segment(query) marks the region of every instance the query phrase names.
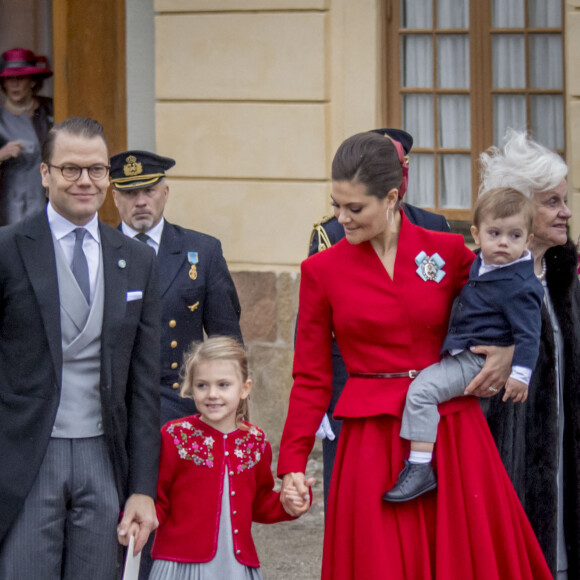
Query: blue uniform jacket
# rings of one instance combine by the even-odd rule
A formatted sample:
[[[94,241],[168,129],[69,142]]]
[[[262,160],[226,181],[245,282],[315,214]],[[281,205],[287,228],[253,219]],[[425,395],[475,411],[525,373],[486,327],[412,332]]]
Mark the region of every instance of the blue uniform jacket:
[[[159,286],[162,304],[161,331],[161,423],[198,412],[192,399],[182,399],[179,394],[180,372],[184,356],[192,342],[204,341],[204,332],[208,335],[230,336],[242,342],[239,320],[241,311],[238,295],[223,255],[220,241],[214,237],[178,226],[165,221],[157,256],[159,276]]]
[[[519,262],[478,276],[482,258],[478,256],[471,267],[469,280],[454,304],[450,319],[448,334],[443,345],[442,352],[458,349],[466,349],[475,345],[492,345],[505,346],[516,344],[512,364],[532,369],[535,368],[538,355],[541,325],[541,307],[544,294],[543,287],[534,274],[533,260]]]
[[[221,243],[217,238],[165,222],[158,254],[159,284],[162,301],[161,361],[161,385],[175,387],[179,381],[179,372],[184,354],[193,341],[203,341],[205,331],[208,336],[217,335],[233,337],[241,341],[239,321],[241,310],[237,293],[222,252]]]

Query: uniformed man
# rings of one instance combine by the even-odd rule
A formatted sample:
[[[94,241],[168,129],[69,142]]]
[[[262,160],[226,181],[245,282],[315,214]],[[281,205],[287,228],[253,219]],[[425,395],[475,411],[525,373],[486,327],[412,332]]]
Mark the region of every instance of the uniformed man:
[[[149,152],[136,150],[113,155],[110,160],[110,171],[114,201],[122,220],[120,227],[124,234],[148,244],[158,254],[159,280],[162,301],[161,362],[161,423],[196,413],[193,401],[179,397],[179,374],[184,355],[192,341],[203,341],[204,334],[230,336],[242,341],[239,319],[241,310],[236,290],[223,255],[220,241],[214,237],[169,223],[162,217],[169,194],[169,188],[165,179],[165,172],[175,165],[175,160]]]

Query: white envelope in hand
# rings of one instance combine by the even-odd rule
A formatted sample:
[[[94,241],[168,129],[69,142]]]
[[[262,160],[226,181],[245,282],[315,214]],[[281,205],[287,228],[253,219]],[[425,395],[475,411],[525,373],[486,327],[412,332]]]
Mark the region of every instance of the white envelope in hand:
[[[138,580],[141,556],[141,552],[136,556],[133,555],[134,549],[134,536],[131,536],[130,539],[126,557],[124,571],[123,575],[122,580]]]
[[[128,302],[142,299],[143,295],[142,291],[138,290],[136,291],[128,291],[126,297],[126,301]]]

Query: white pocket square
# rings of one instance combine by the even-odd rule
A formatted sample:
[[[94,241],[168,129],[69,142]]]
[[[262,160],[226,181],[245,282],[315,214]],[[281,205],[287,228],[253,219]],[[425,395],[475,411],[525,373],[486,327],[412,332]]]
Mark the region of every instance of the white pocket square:
[[[143,295],[142,291],[138,290],[139,291],[128,291],[126,297],[127,302],[138,300],[142,299]]]

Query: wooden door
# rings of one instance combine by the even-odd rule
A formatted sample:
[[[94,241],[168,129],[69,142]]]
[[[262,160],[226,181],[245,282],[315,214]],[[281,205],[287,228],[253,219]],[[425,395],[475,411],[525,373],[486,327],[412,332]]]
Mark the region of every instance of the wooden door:
[[[54,93],[55,123],[74,115],[95,118],[104,126],[110,151],[121,151],[126,149],[126,117],[125,0],[53,0]],[[119,223],[119,218],[110,193],[99,213],[101,219],[112,225]]]

